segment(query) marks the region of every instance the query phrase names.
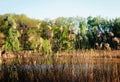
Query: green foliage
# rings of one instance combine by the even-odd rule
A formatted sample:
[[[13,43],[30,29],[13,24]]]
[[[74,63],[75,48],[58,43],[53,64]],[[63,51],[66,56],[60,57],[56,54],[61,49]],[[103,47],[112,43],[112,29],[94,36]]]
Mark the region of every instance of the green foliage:
[[[86,33],[86,31],[87,25],[85,21],[81,21],[79,27],[81,31],[81,35],[85,35]]]
[[[43,40],[41,44],[41,48],[40,48],[39,52],[45,55],[52,55],[51,46],[50,42],[48,41],[50,40]]]
[[[31,28],[29,28],[27,32],[28,38],[27,42],[25,43],[27,43],[26,46],[30,48],[27,49],[30,49],[36,52],[38,52],[43,55],[51,55],[52,54],[50,41],[46,39],[41,38],[37,29]]]
[[[20,49],[20,44],[18,39],[19,35],[18,31],[17,30],[13,30],[11,27],[8,32],[8,34],[6,44],[6,48],[5,48],[8,52],[10,50],[15,51],[19,51]]]
[[[8,51],[19,51],[20,49],[20,44],[18,39],[20,35],[19,34],[18,30],[16,29],[16,25],[15,20],[11,17],[13,16],[8,16],[7,20],[4,24],[6,24],[7,21],[7,24],[9,24],[4,26],[6,26],[5,29],[4,28],[0,28],[3,29],[2,32],[6,35],[5,46],[5,50]],[[9,25],[10,23],[11,25],[10,27]]]
[[[115,19],[113,30],[113,32],[116,36],[120,37],[120,18],[116,18],[118,19]]]
[[[37,32],[38,32],[38,36],[39,34],[43,39],[47,39],[48,37],[47,38],[47,33],[49,33],[48,27],[47,29],[48,23],[46,21],[42,21],[40,26],[40,30],[39,28]]]
[[[0,46],[4,45],[4,43],[6,47],[4,48],[8,51],[18,51],[22,49],[25,50],[32,50],[36,52],[38,52],[42,54],[51,54],[52,52],[52,47],[53,49],[54,45],[57,45],[58,50],[66,50],[83,49],[94,48],[94,45],[96,40],[97,34],[103,35],[107,37],[107,40],[109,40],[109,32],[113,32],[114,33],[114,37],[120,37],[120,18],[116,18],[115,20],[110,20],[100,17],[93,17],[89,16],[87,19],[79,17],[70,17],[68,18],[64,17],[60,17],[56,19],[47,21],[43,20],[30,19],[30,18],[23,14],[19,15],[13,14],[5,14],[0,17],[0,33],[3,33],[5,36],[5,38],[0,38]],[[21,23],[27,26],[25,27],[21,27],[20,24]],[[110,43],[112,43],[112,39],[111,41],[104,41]],[[4,20],[7,16],[8,18],[6,21]],[[56,40],[58,42],[53,42]],[[54,44],[55,43],[57,44]]]
[[[60,36],[59,40],[60,50],[69,50],[73,48],[72,44],[72,40],[70,43],[68,40],[69,33],[68,32],[68,28],[64,27],[63,31],[58,33],[60,34]]]

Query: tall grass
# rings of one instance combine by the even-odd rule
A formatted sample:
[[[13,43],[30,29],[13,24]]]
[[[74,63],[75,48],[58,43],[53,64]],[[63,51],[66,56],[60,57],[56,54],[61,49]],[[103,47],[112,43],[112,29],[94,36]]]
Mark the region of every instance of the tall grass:
[[[119,51],[102,51],[86,50],[82,50],[80,51],[58,52],[51,57],[47,56],[40,56],[36,54],[31,53],[29,57],[24,57],[24,56],[17,59],[4,59],[4,61],[0,67],[0,82],[120,82],[120,65],[119,58],[117,58],[119,55]],[[9,61],[9,65],[8,63],[7,61]],[[113,53],[117,52],[116,53],[116,54]]]

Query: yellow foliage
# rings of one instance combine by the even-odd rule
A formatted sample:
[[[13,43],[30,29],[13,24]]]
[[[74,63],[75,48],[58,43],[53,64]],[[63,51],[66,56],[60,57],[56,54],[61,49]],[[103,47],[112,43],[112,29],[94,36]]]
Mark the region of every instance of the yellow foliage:
[[[0,45],[3,45],[5,42],[3,39],[0,39]]]
[[[4,32],[3,34],[1,31],[0,36],[1,40],[3,38],[5,38]]]
[[[114,33],[113,32],[109,32],[110,37],[111,36],[114,36]]]
[[[114,41],[118,43],[119,43],[119,39],[116,37],[114,37],[113,40]]]

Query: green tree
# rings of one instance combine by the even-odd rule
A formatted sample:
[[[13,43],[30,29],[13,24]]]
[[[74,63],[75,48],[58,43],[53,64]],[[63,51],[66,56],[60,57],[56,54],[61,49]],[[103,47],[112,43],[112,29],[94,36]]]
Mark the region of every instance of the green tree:
[[[13,16],[8,16],[7,20],[8,24],[8,25],[7,29],[8,27],[7,31],[6,40],[5,46],[5,50],[10,51],[19,51],[20,49],[20,44],[18,39],[19,37],[19,33],[17,29],[16,30],[16,25],[15,20],[11,17]]]
[[[113,30],[112,30],[115,36],[120,37],[120,18],[116,18],[114,22],[114,25]]]

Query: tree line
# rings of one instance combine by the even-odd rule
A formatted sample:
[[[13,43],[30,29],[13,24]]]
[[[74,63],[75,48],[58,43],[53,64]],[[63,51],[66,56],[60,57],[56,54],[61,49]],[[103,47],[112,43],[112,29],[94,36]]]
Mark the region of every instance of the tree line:
[[[16,51],[14,52],[25,50],[31,50],[35,52],[39,52],[41,54],[50,54],[54,52],[67,50],[69,51],[70,50],[89,49],[98,49],[103,50],[107,49],[110,50],[119,49],[120,45],[120,18],[112,19],[107,19],[100,17],[92,17],[90,16],[86,18],[76,17],[67,17],[69,18],[64,17],[60,17],[53,20],[49,20],[49,19],[44,20],[32,19],[23,14],[19,15],[15,14],[3,14],[5,15],[0,15],[0,47],[6,51]]]

